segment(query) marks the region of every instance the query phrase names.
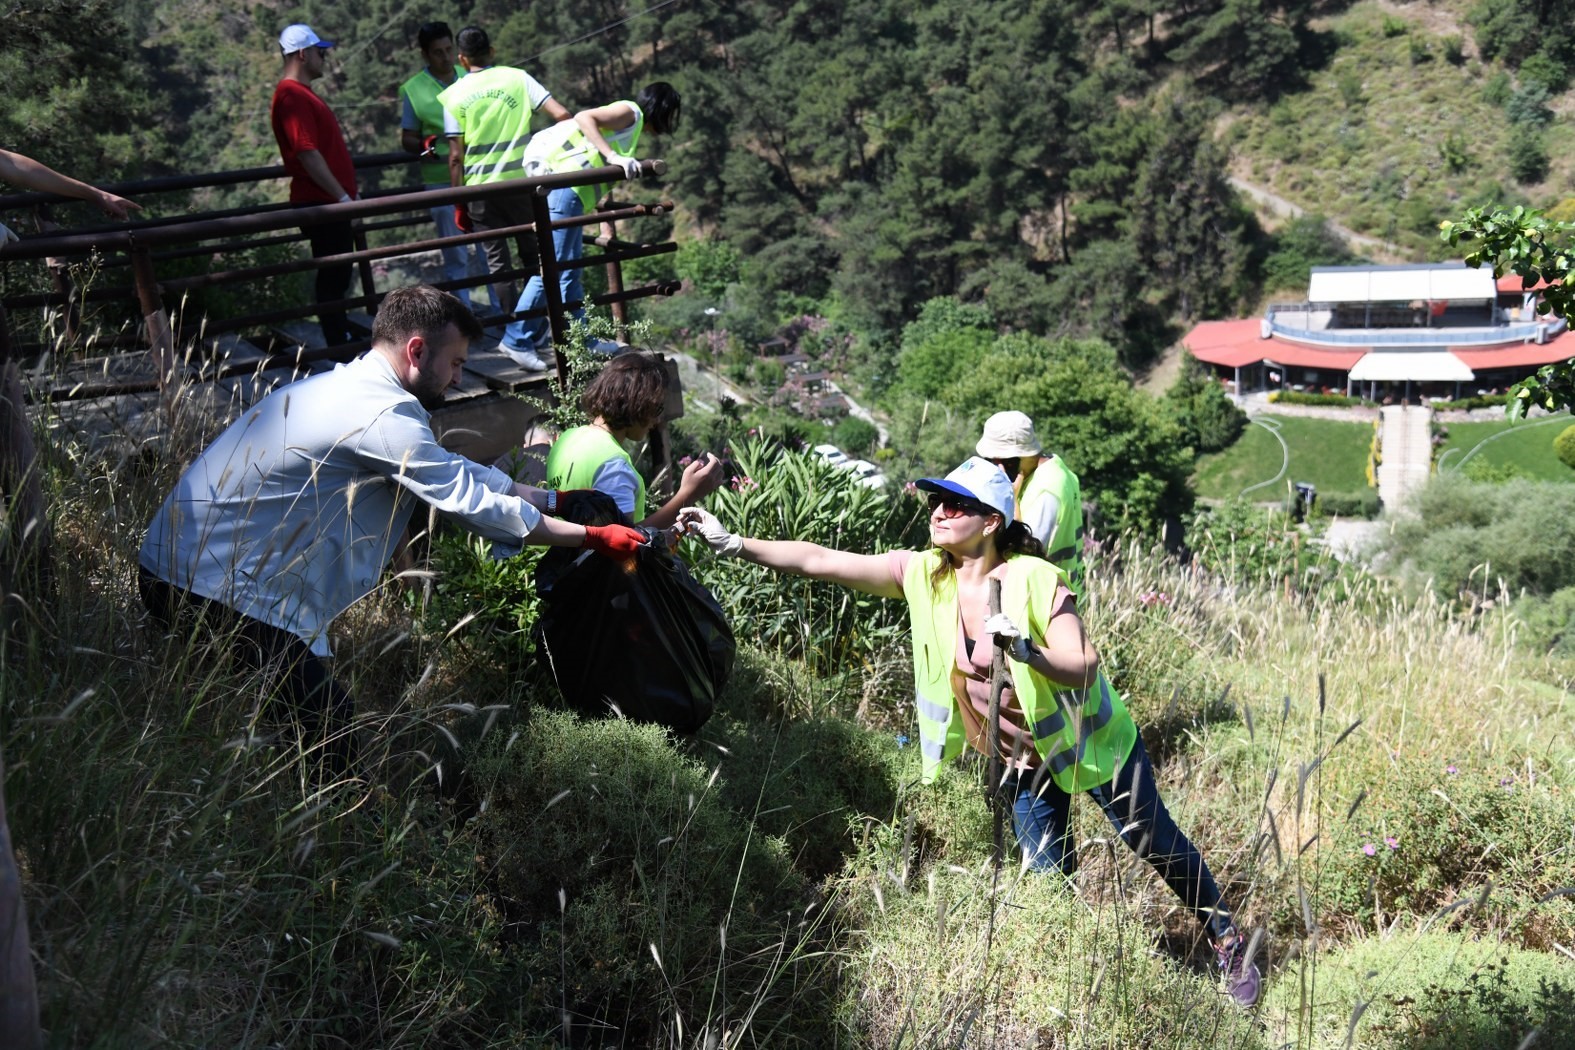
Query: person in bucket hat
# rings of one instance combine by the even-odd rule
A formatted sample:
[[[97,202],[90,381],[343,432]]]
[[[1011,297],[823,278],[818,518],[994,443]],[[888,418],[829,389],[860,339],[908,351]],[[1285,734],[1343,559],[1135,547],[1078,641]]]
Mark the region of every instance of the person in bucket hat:
[[[764,540],[733,535],[713,515],[694,507],[679,511],[679,524],[719,555],[737,557],[775,571],[835,582],[876,596],[906,599],[910,617],[923,783],[933,783],[942,765],[969,747],[988,755],[992,650],[1005,649],[1010,681],[999,698],[1000,797],[1009,805],[1024,868],[1074,874],[1077,864],[1071,817],[1072,799],[1087,794],[1101,807],[1127,845],[1151,865],[1202,924],[1218,954],[1232,999],[1244,1006],[1256,1004],[1261,980],[1250,943],[1237,930],[1201,853],[1175,824],[1159,794],[1151,762],[1127,708],[1103,674],[1062,572],[1043,558],[1043,548],[1018,516],[1012,482],[996,464],[976,455],[942,478],[924,478],[915,484],[929,499],[931,550],[860,554],[794,540]],[[1001,612],[989,613],[990,581],[1000,581]]]
[[[987,418],[975,452],[997,465],[1013,480],[1022,518],[1045,549],[1046,557],[1066,573],[1071,591],[1081,599],[1084,583],[1083,545],[1085,528],[1079,479],[1057,454],[1044,454],[1030,417],[1020,411],[1002,411]]]

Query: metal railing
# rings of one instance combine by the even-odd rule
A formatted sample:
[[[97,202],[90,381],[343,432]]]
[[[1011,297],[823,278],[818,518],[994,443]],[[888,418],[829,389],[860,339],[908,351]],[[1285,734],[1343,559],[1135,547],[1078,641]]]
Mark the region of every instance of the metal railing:
[[[154,379],[78,387],[72,397],[164,387],[177,376],[178,344],[193,338],[246,330],[318,315],[319,311],[374,310],[382,295],[375,286],[372,262],[417,252],[534,233],[538,257],[508,271],[432,283],[447,290],[501,284],[540,273],[546,308],[484,316],[485,323],[547,317],[553,341],[560,346],[568,340],[568,310],[584,305],[611,305],[616,323],[624,323],[624,302],[678,291],[676,281],[624,288],[622,262],[676,251],[674,243],[628,243],[617,239],[615,222],[666,213],[670,203],[617,205],[607,203],[581,217],[553,220],[545,197],[552,189],[605,183],[626,178],[621,168],[607,167],[468,187],[376,192],[359,201],[311,206],[263,205],[40,234],[0,249],[0,260],[49,259],[56,290],[0,299],[0,325],[6,322],[4,310],[64,309],[70,339],[77,308],[86,303],[136,302],[142,321],[142,339],[152,356]],[[360,272],[360,294],[329,302],[310,302],[237,316],[195,318],[181,331],[172,324],[168,301],[201,289],[235,285],[347,263]],[[307,240],[304,227],[352,220],[355,250],[331,256],[276,262],[159,279],[159,264],[205,254],[221,255]],[[524,194],[530,199],[531,223],[444,238],[405,239],[371,248],[367,233],[428,225],[430,208]],[[259,182],[284,177],[282,166],[145,180],[106,187],[119,195],[135,196]],[[609,292],[584,302],[563,302],[558,277],[564,269],[607,267]],[[612,227],[608,235],[585,238],[601,252],[572,260],[557,260],[553,250],[553,229],[606,223]],[[268,364],[291,365],[348,358],[366,348],[367,339],[270,355]],[[92,259],[101,274],[129,270],[129,280],[85,289],[71,288],[62,261]],[[418,157],[400,153],[357,158],[358,169],[416,163]],[[31,192],[0,198],[0,210],[46,203],[64,199]],[[214,379],[258,368],[256,361],[206,369],[201,378]],[[636,178],[658,176],[667,169],[661,160],[641,161]],[[559,354],[559,376],[564,379],[564,356]]]

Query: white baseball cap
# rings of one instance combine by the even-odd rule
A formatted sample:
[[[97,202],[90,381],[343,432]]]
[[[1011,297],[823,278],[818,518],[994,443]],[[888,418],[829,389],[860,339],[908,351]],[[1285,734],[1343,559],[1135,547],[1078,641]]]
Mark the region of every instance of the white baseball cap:
[[[1014,521],[1015,502],[1012,483],[1000,467],[986,459],[976,456],[970,458],[942,479],[925,478],[915,482],[916,487],[923,491],[960,496],[981,504],[1003,515],[1007,526]]]
[[[1035,433],[1032,421],[1026,414],[1018,411],[1003,411],[993,415],[985,421],[982,436],[976,446],[977,455],[990,459],[1007,459],[1041,455],[1042,447]]]
[[[279,43],[283,53],[287,55],[313,47],[327,49],[335,46],[334,42],[320,39],[309,26],[304,24],[294,24],[285,28],[280,34]]]

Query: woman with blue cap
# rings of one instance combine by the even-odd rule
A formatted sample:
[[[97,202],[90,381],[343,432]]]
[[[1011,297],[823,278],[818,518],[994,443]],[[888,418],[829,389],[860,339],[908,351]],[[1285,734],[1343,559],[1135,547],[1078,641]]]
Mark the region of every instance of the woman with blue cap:
[[[1077,862],[1070,826],[1071,797],[1086,792],[1101,806],[1127,844],[1154,868],[1209,932],[1233,1000],[1246,1007],[1256,1003],[1261,978],[1199,851],[1175,824],[1158,793],[1151,761],[1128,711],[1101,671],[1062,572],[1043,558],[1043,548],[1022,522],[1014,520],[1013,483],[997,465],[975,456],[943,478],[916,482],[929,496],[932,550],[858,554],[795,540],[775,541],[735,536],[706,511],[685,507],[678,521],[719,555],[738,557],[776,571],[825,580],[880,596],[908,601],[924,783],[932,783],[940,766],[968,746],[989,755],[989,740],[998,733],[1003,795],[1012,807],[1014,828],[1026,868],[1074,873]],[[992,648],[1005,649],[1011,682],[1000,694],[996,733],[989,724]],[[991,580],[1000,581],[1001,612],[989,613]]]

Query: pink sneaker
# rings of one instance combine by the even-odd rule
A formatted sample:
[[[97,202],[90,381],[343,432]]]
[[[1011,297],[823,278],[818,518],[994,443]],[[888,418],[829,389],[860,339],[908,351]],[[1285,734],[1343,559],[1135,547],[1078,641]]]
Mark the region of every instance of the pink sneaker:
[[[1261,988],[1261,973],[1251,957],[1253,946],[1248,939],[1233,931],[1214,943],[1216,953],[1227,990],[1234,1001],[1243,1008],[1250,1008],[1257,1003]]]

